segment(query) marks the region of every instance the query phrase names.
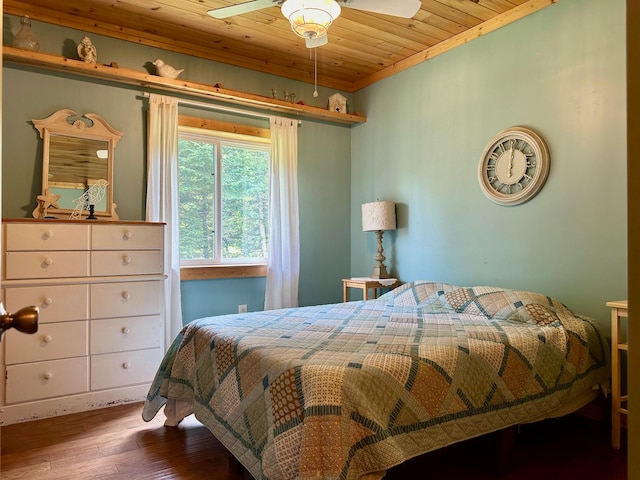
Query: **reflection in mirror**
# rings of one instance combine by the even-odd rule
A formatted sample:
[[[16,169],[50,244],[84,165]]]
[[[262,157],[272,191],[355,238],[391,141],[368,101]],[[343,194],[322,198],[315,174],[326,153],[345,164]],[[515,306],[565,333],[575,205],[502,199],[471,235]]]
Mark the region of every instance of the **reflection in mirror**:
[[[113,161],[114,147],[122,134],[112,128],[99,116],[95,114],[80,116],[72,110],[60,110],[44,120],[32,120],[43,139],[43,171],[42,194],[37,196],[38,204],[32,215],[37,218],[53,217],[58,218],[90,218],[90,210],[99,218],[118,220],[113,201]]]
[[[97,184],[99,180],[106,180],[108,176],[108,142],[99,140],[77,138],[60,135],[51,135],[50,140],[48,181],[48,189],[55,195],[61,195],[57,202],[60,209],[75,209],[77,201],[91,186]],[[94,204],[94,211],[107,211],[106,196],[101,199],[91,199],[90,204]]]

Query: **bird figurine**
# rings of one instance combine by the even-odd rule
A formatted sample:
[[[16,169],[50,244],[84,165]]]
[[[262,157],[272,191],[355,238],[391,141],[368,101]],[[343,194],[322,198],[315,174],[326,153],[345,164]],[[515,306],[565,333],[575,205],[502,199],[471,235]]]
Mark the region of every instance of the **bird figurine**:
[[[168,78],[175,79],[185,70],[183,69],[176,69],[170,65],[165,63],[162,59],[156,59],[153,64],[156,68],[157,74],[162,77]]]

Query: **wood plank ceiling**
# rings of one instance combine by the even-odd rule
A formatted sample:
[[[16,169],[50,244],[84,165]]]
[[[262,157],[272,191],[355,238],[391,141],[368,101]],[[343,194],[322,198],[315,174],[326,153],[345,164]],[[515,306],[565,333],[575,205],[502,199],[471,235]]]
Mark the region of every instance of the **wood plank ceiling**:
[[[314,82],[314,61],[302,38],[294,34],[277,6],[220,20],[206,14],[209,9],[240,3],[247,0],[4,0],[3,13],[15,15],[29,15],[33,20],[50,23],[234,65],[310,83]],[[328,44],[317,49],[317,84],[348,92],[353,92],[548,6],[560,0],[422,0],[422,6],[413,18],[407,19],[363,12],[352,8],[345,8],[329,29]],[[58,53],[42,47],[44,53]]]

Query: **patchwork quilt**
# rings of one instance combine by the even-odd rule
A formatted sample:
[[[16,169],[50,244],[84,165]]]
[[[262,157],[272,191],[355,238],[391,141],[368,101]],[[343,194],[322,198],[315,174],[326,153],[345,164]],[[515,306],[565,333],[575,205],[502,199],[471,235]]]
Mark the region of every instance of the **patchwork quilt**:
[[[538,293],[489,287],[464,287],[424,281],[408,283],[374,300],[221,316],[196,320],[185,326],[173,343],[160,366],[145,403],[143,418],[149,422],[168,400],[184,402],[195,415],[232,452],[256,479],[351,479],[386,470],[416,455],[482,434],[576,409],[575,401],[609,377],[607,344],[595,320],[576,315],[555,299]]]

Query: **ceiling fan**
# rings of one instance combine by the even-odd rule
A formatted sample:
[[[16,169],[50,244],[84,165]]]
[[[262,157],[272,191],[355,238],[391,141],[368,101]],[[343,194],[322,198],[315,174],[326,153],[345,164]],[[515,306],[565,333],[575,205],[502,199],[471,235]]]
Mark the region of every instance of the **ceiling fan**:
[[[215,18],[221,19],[279,5],[283,14],[290,22],[294,32],[305,39],[306,47],[311,48],[318,47],[327,43],[327,30],[335,18],[339,16],[342,7],[357,9],[363,11],[405,18],[412,18],[421,6],[421,0],[282,0],[252,0],[242,3],[210,10],[206,13]]]

